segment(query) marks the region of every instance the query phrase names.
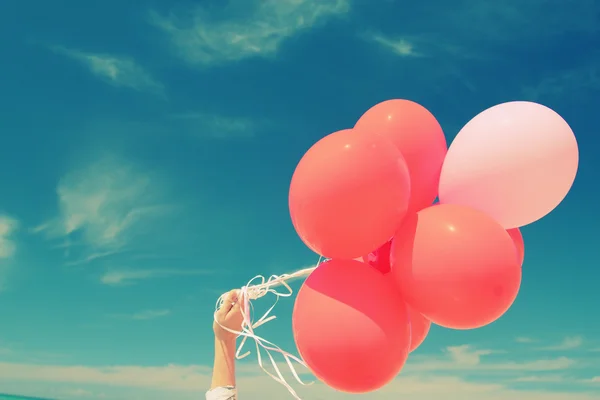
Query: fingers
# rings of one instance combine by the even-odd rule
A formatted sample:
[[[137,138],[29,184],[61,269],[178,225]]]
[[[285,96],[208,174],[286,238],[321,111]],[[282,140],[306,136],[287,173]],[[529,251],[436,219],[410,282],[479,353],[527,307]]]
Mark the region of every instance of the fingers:
[[[230,313],[240,313],[241,306],[239,301],[234,304],[229,312]]]
[[[230,312],[235,305],[239,306],[238,295],[239,291],[237,290],[233,290],[229,292],[228,292],[226,296],[224,297],[223,302],[219,310],[219,314],[225,315]]]
[[[231,302],[236,302],[238,298],[239,290],[235,289],[228,292],[225,298],[226,301]]]

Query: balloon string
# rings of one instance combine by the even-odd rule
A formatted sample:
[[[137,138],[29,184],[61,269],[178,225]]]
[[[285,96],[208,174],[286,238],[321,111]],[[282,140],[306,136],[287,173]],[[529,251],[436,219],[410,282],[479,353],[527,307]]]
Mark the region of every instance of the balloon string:
[[[227,293],[220,296],[217,302],[214,320],[221,328],[242,338],[236,353],[236,358],[240,360],[248,356],[251,352],[241,353],[248,339],[253,340],[255,344],[258,364],[263,371],[274,380],[284,386],[296,400],[302,400],[283,376],[271,352],[279,353],[283,357],[296,381],[306,387],[314,382],[302,382],[293,364],[295,362],[307,368],[304,361],[269,341],[255,334],[254,330],[270,321],[276,319],[276,315],[270,315],[281,297],[292,297],[293,291],[287,281],[299,278],[305,278],[317,268],[323,259],[320,256],[316,266],[299,270],[290,274],[272,275],[266,280],[264,276],[258,275],[253,278],[244,286],[240,290],[239,297],[244,303],[241,309],[243,320],[241,331],[232,330],[220,324],[217,318],[217,312],[226,300]],[[272,293],[275,297],[273,305],[256,322],[252,321],[250,310],[252,306],[251,301],[265,296]],[[275,375],[268,371],[263,363],[262,354],[263,350],[266,353],[274,370]],[[282,292],[273,289],[282,286],[287,290]]]

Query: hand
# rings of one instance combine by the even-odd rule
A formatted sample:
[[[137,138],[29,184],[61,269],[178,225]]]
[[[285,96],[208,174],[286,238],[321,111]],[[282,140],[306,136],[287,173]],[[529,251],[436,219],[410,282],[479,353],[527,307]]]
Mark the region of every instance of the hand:
[[[223,329],[226,328],[238,332],[242,330],[243,318],[241,310],[243,300],[240,295],[239,290],[233,290],[226,295],[224,301],[216,315],[216,320],[213,324],[213,329],[217,340],[225,342],[235,341],[238,335]]]

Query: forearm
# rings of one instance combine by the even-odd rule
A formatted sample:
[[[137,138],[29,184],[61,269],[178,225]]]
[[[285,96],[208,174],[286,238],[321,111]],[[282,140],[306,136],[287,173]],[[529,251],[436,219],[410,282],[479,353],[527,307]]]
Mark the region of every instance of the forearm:
[[[235,359],[236,343],[235,339],[231,340],[221,341],[215,338],[215,354],[211,387],[211,389],[229,386],[235,387],[236,383],[235,378]]]

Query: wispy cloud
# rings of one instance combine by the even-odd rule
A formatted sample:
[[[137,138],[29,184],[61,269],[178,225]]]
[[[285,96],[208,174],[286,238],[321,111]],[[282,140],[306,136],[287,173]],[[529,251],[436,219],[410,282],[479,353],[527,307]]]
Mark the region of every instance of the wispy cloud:
[[[108,83],[118,87],[123,87],[141,91],[163,93],[164,87],[161,83],[154,79],[150,74],[131,57],[97,53],[91,53],[63,47],[52,47],[54,51],[80,63],[89,70],[92,74]]]
[[[171,311],[167,309],[161,309],[157,310],[145,310],[137,313],[131,314],[115,314],[111,317],[119,318],[137,320],[150,320],[165,317],[171,314]]]
[[[554,72],[550,75],[544,77],[535,84],[527,86],[523,88],[523,94],[525,98],[532,101],[536,101],[542,98],[547,99],[554,99],[563,97],[573,93],[577,92],[579,96],[584,93],[595,93],[600,87],[600,53],[593,57],[591,57],[591,61],[579,66],[558,72]]]
[[[7,272],[13,264],[13,258],[16,252],[17,247],[14,236],[15,233],[19,227],[19,222],[15,219],[11,217],[3,215],[0,215],[0,292],[5,291],[8,277]]]
[[[571,336],[569,337],[565,337],[562,342],[556,345],[541,347],[540,346],[539,350],[550,351],[562,351],[573,350],[581,347],[584,342],[583,337],[579,336]]]
[[[467,345],[461,346],[452,346],[446,348],[443,356],[422,356],[416,355],[410,360],[411,366],[410,370],[422,372],[427,371],[478,371],[482,372],[487,371],[555,371],[568,369],[572,367],[576,364],[575,360],[566,357],[562,357],[547,359],[540,359],[520,362],[510,361],[499,361],[485,357],[502,352],[486,349],[480,349]]]
[[[19,225],[18,221],[16,219],[6,216],[0,216],[0,259],[4,259],[12,257],[15,253],[16,249],[16,245],[14,241],[13,236]]]
[[[439,62],[443,62],[445,68],[458,60],[480,60],[489,59],[489,56],[464,46],[455,44],[449,38],[437,33],[427,33],[407,35],[389,34],[368,32],[360,35],[363,40],[373,43],[382,49],[397,57],[423,59],[421,58],[435,59]],[[454,75],[454,70],[449,72]]]
[[[265,57],[275,55],[285,40],[321,24],[333,17],[347,13],[350,8],[350,0],[265,0],[261,1],[252,1],[250,5],[237,1],[226,11],[227,17],[219,19],[213,18],[202,8],[197,8],[186,13],[186,17],[173,14],[166,16],[155,13],[151,14],[151,22],[167,34],[178,54],[189,63],[203,65],[221,64],[251,57]],[[249,13],[243,12],[250,9]]]
[[[150,174],[131,164],[108,158],[99,162],[91,164],[63,177],[57,188],[59,215],[32,230],[44,234],[51,238],[61,240],[59,247],[64,249],[68,257],[73,258],[72,250],[76,248],[82,249],[71,264],[86,263],[131,249],[136,239],[150,231],[151,224],[156,222],[158,218],[166,215],[172,209],[165,203],[160,187]]]
[[[582,382],[587,383],[596,384],[600,384],[600,376],[596,376],[589,379],[583,380],[582,381]]]
[[[420,52],[415,51],[414,44],[410,42],[404,38],[393,38],[384,36],[380,34],[369,34],[364,36],[365,38],[379,45],[397,55],[405,57],[419,57],[423,56]]]
[[[468,345],[464,345],[460,346],[451,346],[446,348],[447,353],[451,356],[451,358],[456,364],[463,365],[480,365],[482,357],[490,355],[494,353],[492,350],[484,349],[475,349]]]
[[[415,3],[411,5],[411,10],[399,16],[393,30],[387,29],[380,34],[371,34],[363,35],[364,39],[372,40],[397,55],[404,57],[412,56],[417,48],[416,54],[434,58],[443,64],[436,68],[447,68],[448,63],[456,68],[464,65],[464,61],[506,62],[508,57],[514,57],[515,51],[528,49],[532,47],[547,48],[555,41],[576,40],[572,35],[576,34],[593,38],[600,29],[600,4],[594,0],[583,0],[572,4],[565,2],[552,2],[552,8],[547,0],[505,0],[501,2],[484,2],[462,1],[449,2],[437,1],[433,7],[431,3]],[[549,81],[548,85],[540,88],[530,88],[530,91],[555,91]],[[379,8],[390,7],[388,12],[396,12],[394,1]],[[568,77],[558,79],[558,86],[564,85]]]
[[[520,343],[526,344],[530,343],[534,343],[535,341],[535,339],[528,337],[517,337],[516,339],[515,337],[515,342]]]
[[[148,310],[137,313],[132,315],[132,319],[139,320],[146,320],[159,318],[167,316],[171,314],[171,310],[162,309],[164,310]]]
[[[212,272],[201,270],[187,270],[165,269],[147,269],[145,270],[115,270],[106,272],[100,279],[101,283],[111,286],[123,286],[132,285],[144,280],[160,278],[164,278],[180,276],[188,276],[207,275]]]
[[[172,115],[171,120],[176,123],[178,122],[186,126],[183,128],[192,136],[219,139],[238,139],[251,138],[257,135],[260,129],[266,127],[264,122],[241,117],[225,116],[216,114],[198,113],[184,113]]]
[[[112,250],[95,252],[84,256],[75,260],[66,262],[65,265],[70,266],[74,266],[86,264],[105,258],[115,255],[119,254],[121,250],[120,246]],[[57,248],[61,248],[66,250],[66,252],[70,252],[70,248],[75,245],[68,240],[63,243],[55,247]]]
[[[112,133],[113,137],[118,136],[136,137],[140,140],[146,140],[150,137],[155,138],[164,138],[164,140],[173,140],[179,138],[188,138],[200,140],[246,140],[269,133],[275,125],[271,120],[255,116],[240,115],[203,110],[202,112],[185,110],[186,111],[168,113],[146,117],[142,120],[98,120],[91,123],[86,128],[87,133],[95,135],[104,135],[107,131]],[[35,227],[39,230],[45,226]]]
[[[536,383],[562,383],[566,381],[565,377],[562,375],[548,375],[544,376],[531,375],[527,376],[520,377],[515,379],[515,382]]]
[[[511,355],[496,351],[477,350],[471,346],[457,346],[439,354],[412,358],[398,378],[377,392],[360,395],[366,399],[391,400],[405,397],[417,400],[462,400],[475,397],[479,400],[504,400],[512,398],[523,400],[596,400],[597,396],[582,382],[564,380],[560,390],[546,388],[540,389],[539,383],[547,383],[558,374],[547,375],[531,374],[529,378],[522,377],[538,369],[530,367],[542,364],[548,360],[535,360],[527,363],[509,362]],[[106,367],[16,364],[0,363],[0,375],[4,380],[16,382],[13,388],[23,394],[36,395],[52,393],[60,394],[62,398],[71,399],[76,397],[68,392],[84,390],[88,392],[105,394],[105,398],[143,398],[151,400],[169,398],[186,400],[195,398],[210,385],[211,368],[207,366],[193,365],[189,366],[175,365],[160,367],[126,366]],[[238,367],[238,384],[240,395],[247,399],[254,400],[263,399],[266,392],[273,398],[286,398],[285,389],[263,374],[256,364],[240,363]],[[305,398],[342,400],[348,396],[333,390],[320,383],[304,388],[298,387],[300,397]],[[484,353],[501,354],[508,357],[500,361],[483,361]],[[475,379],[466,378],[472,373],[479,371],[483,364],[492,366]],[[516,390],[512,386],[517,380],[522,390]],[[593,374],[584,382],[593,383]],[[566,365],[561,370],[566,371],[571,367]]]
[[[428,7],[431,12],[425,15],[431,21],[435,21],[432,31],[451,33],[457,39],[461,38],[465,42],[495,45],[507,43],[517,46],[522,46],[534,42],[539,43],[545,40],[553,40],[568,32],[577,32],[592,34],[599,30],[598,23],[599,19],[597,11],[600,7],[594,0],[583,0],[572,4],[561,2],[552,3],[553,7],[548,7],[548,0],[532,0],[525,2],[518,0],[507,0],[493,3],[463,1],[454,3],[440,2],[435,9]],[[537,19],[537,23],[531,24],[532,19]],[[414,22],[422,23],[420,19]],[[544,14],[544,18],[538,17]]]

